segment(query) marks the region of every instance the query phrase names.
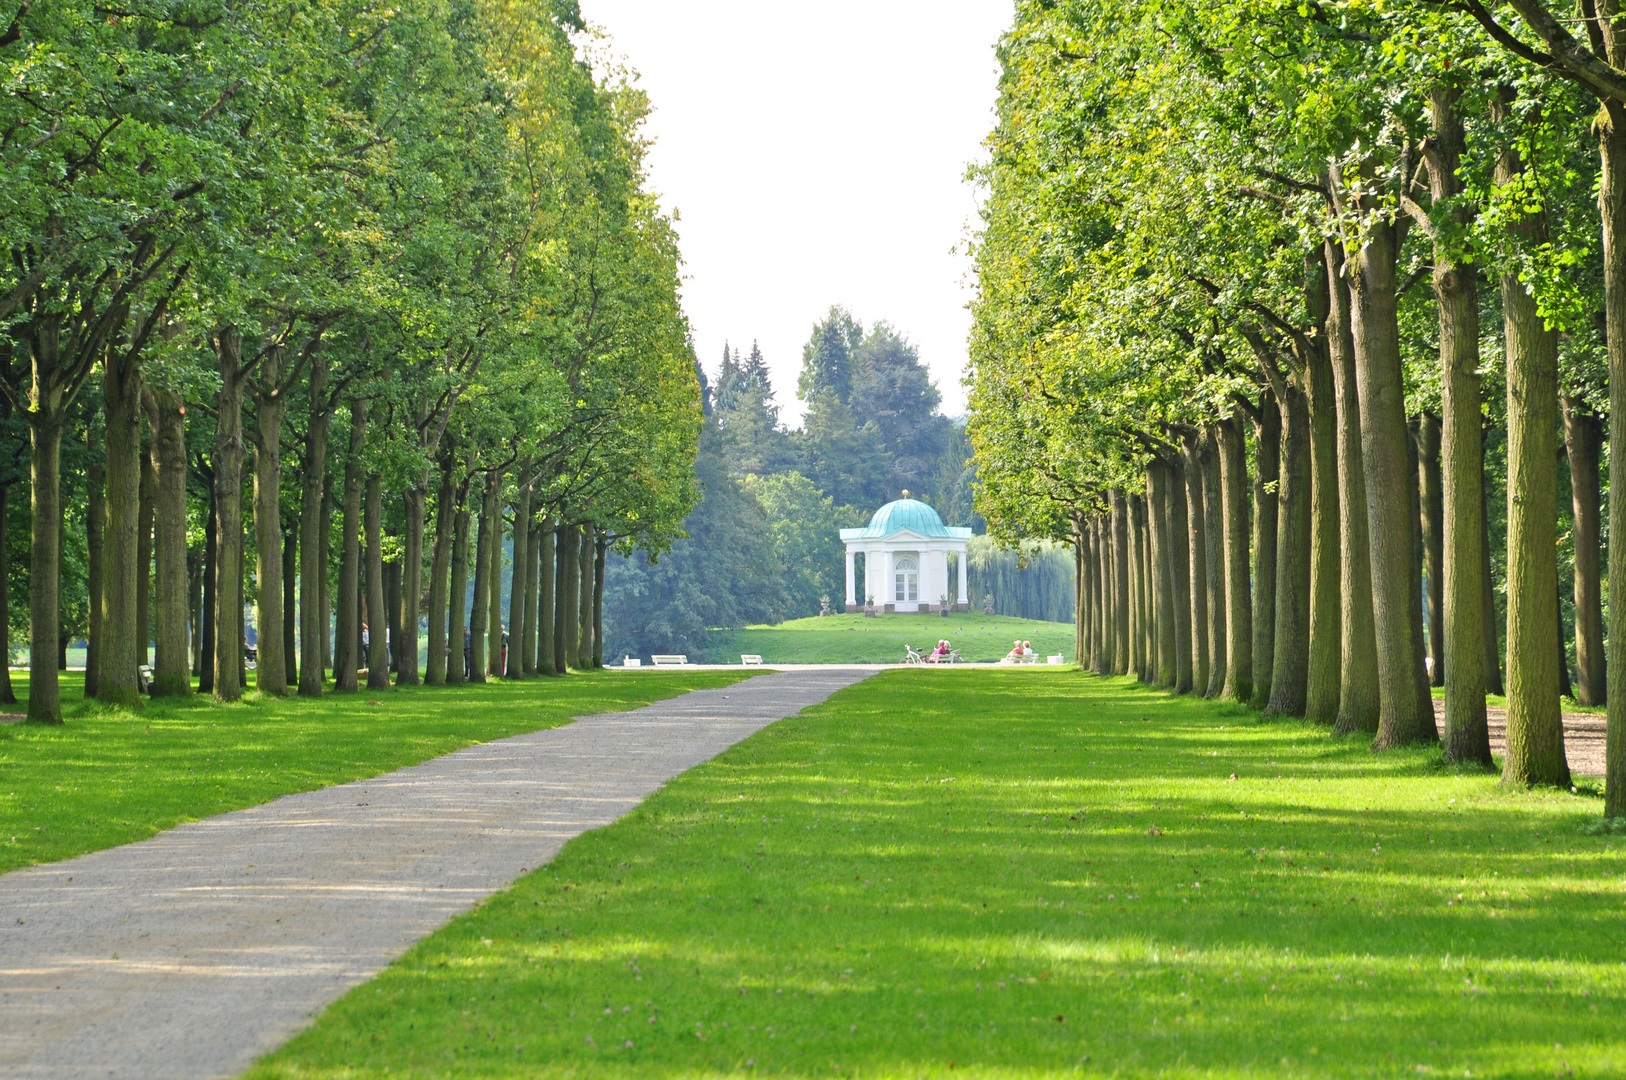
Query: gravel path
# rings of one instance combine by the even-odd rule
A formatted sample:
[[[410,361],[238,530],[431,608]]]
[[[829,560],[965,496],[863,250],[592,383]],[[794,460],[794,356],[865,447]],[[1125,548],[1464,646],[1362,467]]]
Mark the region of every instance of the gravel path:
[[[1602,778],[1605,774],[1606,718],[1603,714],[1563,713],[1566,755],[1572,774],[1578,777]],[[1493,754],[1502,755],[1506,748],[1506,709],[1502,707],[1487,707],[1487,717]],[[1445,702],[1435,698],[1434,704],[1436,720],[1443,732]]]
[[[585,717],[570,725],[483,744],[384,776],[298,795],[174,829],[150,840],[0,876],[0,1075],[13,1080],[85,1077],[175,1080],[233,1075],[288,1038],[317,1012],[453,917],[552,857],[569,838],[616,820],[668,780],[765,727],[869,676],[869,670],[828,669],[765,674],[725,689],[699,691],[629,712]]]

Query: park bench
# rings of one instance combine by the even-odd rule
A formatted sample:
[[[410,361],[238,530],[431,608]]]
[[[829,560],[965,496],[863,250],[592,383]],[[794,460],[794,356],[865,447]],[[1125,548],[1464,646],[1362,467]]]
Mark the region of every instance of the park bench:
[[[741,662],[743,666],[761,666],[764,660],[760,654],[741,654]]]
[[[623,667],[641,667],[641,659],[629,657],[624,657],[623,663]]]
[[[1062,665],[1065,663],[1064,654],[1052,654],[1047,657],[1047,663],[1050,665]]]
[[[688,664],[687,654],[653,654],[651,658],[653,666],[683,666]]]
[[[150,693],[153,671],[152,666],[143,664],[138,667],[138,693],[145,694]]]

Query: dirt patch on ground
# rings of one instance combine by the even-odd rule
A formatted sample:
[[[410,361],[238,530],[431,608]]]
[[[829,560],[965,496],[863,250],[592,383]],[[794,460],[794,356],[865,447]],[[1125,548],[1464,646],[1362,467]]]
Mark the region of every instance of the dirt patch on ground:
[[[1606,718],[1603,714],[1563,713],[1566,753],[1571,772],[1578,777],[1603,778],[1605,770],[1605,740]],[[1506,719],[1506,708],[1488,707],[1487,716],[1493,753],[1500,754],[1505,753]],[[1434,702],[1436,722],[1443,725],[1444,703],[1437,698]]]

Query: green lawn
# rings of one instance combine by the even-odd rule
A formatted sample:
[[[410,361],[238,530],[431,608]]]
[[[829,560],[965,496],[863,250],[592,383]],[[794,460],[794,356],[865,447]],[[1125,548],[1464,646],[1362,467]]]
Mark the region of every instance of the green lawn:
[[[373,776],[483,741],[564,724],[574,715],[633,708],[697,688],[725,685],[744,676],[727,672],[651,673],[632,678],[618,673],[580,674],[564,679],[333,695],[320,699],[250,700],[229,706],[203,699],[185,706],[153,702],[138,714],[81,704],[82,674],[70,673],[62,681],[68,723],[60,727],[0,723],[0,872],[145,838],[179,823],[265,802],[282,795]],[[27,676],[12,673],[18,695],[26,695]]]
[[[901,663],[906,643],[926,652],[941,638],[947,638],[968,662],[996,661],[1008,653],[1017,638],[1031,641],[1035,652],[1045,656],[1061,652],[1070,662],[1074,651],[1074,626],[1070,625],[971,612],[950,615],[896,614],[873,617],[842,614],[793,620],[773,626],[751,626],[742,630],[713,632],[708,643],[709,654],[718,662],[737,663],[741,653],[758,653],[769,663]]]
[[[946,1076],[1323,1077],[1626,1075],[1626,837],[1586,835],[1599,803],[1588,794],[1502,791],[1492,775],[1451,773],[1425,748],[1380,755],[1301,722],[1260,723],[1250,711],[1182,699],[1066,669],[885,672],[674,780],[620,823],[572,841],[553,862],[430,937],[377,979],[356,989],[250,1075],[265,1078],[492,1077]]]

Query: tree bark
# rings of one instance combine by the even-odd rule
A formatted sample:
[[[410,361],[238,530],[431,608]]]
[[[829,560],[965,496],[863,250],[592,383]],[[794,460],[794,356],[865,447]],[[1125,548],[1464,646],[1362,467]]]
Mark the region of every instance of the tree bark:
[[[1109,676],[1114,672],[1115,614],[1113,595],[1112,548],[1109,513],[1096,513],[1092,521],[1097,561],[1095,569],[1097,602],[1094,616],[1096,623],[1097,653],[1095,669],[1098,675]]]
[[[1500,619],[1496,602],[1488,518],[1482,515],[1481,554],[1481,593],[1484,616],[1484,648],[1486,693],[1500,695],[1504,693],[1500,639]],[[1482,470],[1481,475],[1483,502],[1488,502],[1489,479]]]
[[[514,515],[513,538],[513,565],[510,591],[509,618],[511,646],[506,661],[506,678],[521,679],[526,678],[525,665],[524,633],[527,600],[530,590],[529,571],[534,560],[533,553],[529,550],[532,485],[525,478],[525,469],[520,469],[516,476],[516,495],[512,505]]]
[[[1279,420],[1282,435],[1279,473],[1275,603],[1271,686],[1265,709],[1268,715],[1304,716],[1309,682],[1312,546],[1310,422],[1307,397],[1300,386],[1288,382],[1280,387]]]
[[[502,609],[503,570],[505,561],[503,539],[504,527],[501,504],[502,472],[494,470],[496,488],[492,503],[491,564],[488,571],[487,582],[490,593],[487,609],[487,645],[488,655],[487,674],[499,678],[504,672],[505,657]]]
[[[281,349],[272,349],[261,363],[260,379],[256,380],[254,395],[256,408],[253,501],[256,554],[256,610],[258,657],[255,686],[262,695],[281,696],[287,693],[287,664],[280,630],[283,622],[282,527],[280,501],[281,463],[280,433],[286,403],[279,386],[283,371]]]
[[[1174,691],[1180,694],[1190,693],[1193,686],[1194,667],[1189,543],[1190,539],[1186,502],[1188,486],[1182,461],[1178,457],[1174,462],[1165,464],[1169,479],[1165,495],[1169,545],[1169,563],[1172,574],[1175,669]]]
[[[536,677],[539,673],[537,651],[537,626],[539,610],[539,566],[541,527],[532,521],[528,530],[526,549],[527,553],[526,596],[524,611],[524,620],[520,633],[520,649],[525,677]],[[531,520],[528,509],[527,520]]]
[[[1258,411],[1253,417],[1254,451],[1252,537],[1253,564],[1252,583],[1252,706],[1262,709],[1268,706],[1274,671],[1276,604],[1278,561],[1280,459],[1282,431],[1280,407],[1272,391],[1261,394]]]
[[[184,400],[177,394],[159,390],[155,395],[157,425],[153,429],[155,476],[156,621],[157,655],[151,694],[155,697],[186,697],[192,694],[188,652],[188,611],[191,594],[187,561],[187,456]]]
[[[1560,583],[1555,599],[1555,607],[1558,630],[1556,637],[1556,645],[1560,698],[1575,698],[1568,668],[1562,612],[1563,587]]]
[[[1593,126],[1599,140],[1601,161],[1599,195],[1603,255],[1611,449],[1610,466],[1610,492],[1626,492],[1626,383],[1626,103],[1605,101]],[[1607,708],[1605,797],[1605,817],[1626,817],[1626,695],[1611,695]],[[1607,680],[1618,688],[1626,677],[1626,603],[1610,604],[1607,650]],[[1609,581],[1626,583],[1626,544],[1612,541],[1626,536],[1626,498],[1610,498]]]
[[[284,680],[286,685],[298,687],[298,671],[297,667],[298,645],[297,608],[298,542],[301,526],[301,520],[293,520],[282,537],[282,580],[283,586],[282,625],[277,632],[281,633],[285,661]]]
[[[1129,577],[1130,669],[1140,682],[1148,681],[1147,637],[1144,580],[1144,557],[1142,500],[1137,494],[1128,497],[1127,513],[1129,532],[1128,561]]]
[[[579,629],[577,656],[577,666],[584,670],[592,669],[593,644],[592,640],[593,584],[593,564],[597,534],[596,526],[591,521],[582,527],[583,535],[580,547],[580,597],[578,613]]]
[[[1122,676],[1131,672],[1129,610],[1129,574],[1128,505],[1126,496],[1122,488],[1113,488],[1110,495],[1112,570],[1113,675]]]
[[[189,607],[189,642],[190,648],[189,671],[193,678],[201,676],[204,665],[203,660],[205,654],[201,647],[201,638],[204,616],[203,594],[204,590],[202,552],[189,551],[187,556]]]
[[[593,648],[593,666],[597,669],[604,669],[603,652],[603,608],[604,584],[606,568],[607,542],[601,532],[595,542],[595,555],[593,563],[593,605],[592,626]]]
[[[1347,262],[1365,480],[1380,710],[1376,748],[1395,747],[1425,737],[1424,720],[1432,727],[1432,706],[1426,719],[1418,709],[1428,690],[1422,658],[1413,648],[1412,598],[1415,551],[1408,488],[1416,490],[1415,471],[1410,468],[1397,316],[1396,260],[1401,238],[1398,225],[1368,207],[1362,246]]]
[[[1556,480],[1558,405],[1556,330],[1549,329],[1534,299],[1514,270],[1501,274],[1506,350],[1508,450],[1507,621],[1507,728],[1502,780],[1511,784],[1570,785],[1560,707],[1557,649]],[[1547,241],[1545,218],[1537,213],[1527,216],[1514,227],[1532,247]],[[1518,159],[1505,150],[1498,155],[1497,178],[1501,184],[1515,181],[1519,170]]]
[[[368,401],[360,398],[351,405],[351,426],[345,470],[341,521],[342,543],[335,634],[334,681],[336,691],[349,692],[359,689],[358,670],[363,658],[359,656],[361,583],[363,475],[362,455],[365,450]]]
[[[325,476],[318,527],[318,590],[319,672],[324,674],[332,667],[333,655],[330,631],[333,621],[330,579],[333,496],[333,479],[330,473]]]
[[[1416,682],[1416,690],[1419,696],[1420,737],[1427,740],[1438,740],[1439,736],[1426,666],[1426,647],[1423,602],[1423,547],[1420,498],[1422,490],[1416,480],[1420,473],[1414,430],[1409,427],[1408,450],[1409,474],[1413,481],[1407,488],[1413,534],[1414,569],[1409,579],[1411,616],[1410,623],[1413,634],[1413,652],[1416,658],[1419,677]]]
[[[1422,550],[1424,566],[1427,655],[1431,662],[1430,683],[1435,686],[1444,686],[1444,587],[1443,576],[1444,554],[1443,530],[1444,507],[1442,486],[1441,427],[1439,419],[1426,412],[1419,419],[1417,429],[1418,454],[1420,467]]]
[[[59,383],[60,362],[60,322],[44,317],[30,327],[31,410],[27,415],[30,431],[31,536],[30,559],[30,672],[27,720],[34,723],[62,724],[62,716],[56,650],[60,627],[60,591],[62,504],[60,486],[60,444],[67,403]]]
[[[555,552],[556,557],[555,662],[559,673],[563,674],[577,665],[575,650],[577,643],[576,632],[580,566],[579,556],[581,531],[578,527],[561,522],[558,528],[558,541]]]
[[[1578,399],[1566,396],[1561,399],[1567,457],[1571,482],[1573,515],[1575,632],[1577,677],[1575,698],[1579,705],[1598,707],[1607,703],[1607,679],[1601,599],[1601,561],[1600,463],[1603,423]]]
[[[400,603],[398,620],[399,646],[397,654],[396,685],[416,686],[420,684],[419,645],[423,568],[423,543],[427,477],[421,474],[414,477],[405,495],[405,532],[399,582]]]
[[[156,403],[143,384],[138,410],[138,458],[139,472],[135,594],[136,660],[138,666],[152,664],[155,668],[160,659],[157,648],[149,655],[149,646],[155,643],[152,628],[152,582],[155,551],[154,525],[156,476],[153,459],[156,452]],[[140,415],[147,418],[149,453],[141,453],[139,441]]]
[[[538,614],[538,669],[542,675],[556,675],[561,673],[557,660],[557,641],[555,632],[556,584],[557,565],[556,560],[556,524],[551,515],[543,515],[540,540]]]
[[[1091,643],[1088,614],[1090,599],[1088,584],[1088,569],[1090,558],[1087,535],[1082,519],[1075,513],[1072,523],[1072,534],[1074,553],[1074,596],[1075,606],[1074,635],[1075,641],[1074,656],[1081,667],[1086,667]]]
[[[382,482],[380,474],[369,473],[365,480],[365,506],[364,510],[366,619],[363,625],[367,642],[368,689],[389,689],[388,624],[384,568],[382,553]]]
[[[1335,725],[1341,700],[1342,614],[1340,534],[1341,520],[1338,473],[1338,421],[1333,363],[1324,332],[1331,322],[1330,314],[1323,318],[1324,334],[1319,347],[1312,349],[1305,380],[1309,427],[1310,479],[1310,592],[1309,647],[1304,716],[1315,723]]]
[[[1203,484],[1203,466],[1198,433],[1192,431],[1183,437],[1186,516],[1188,527],[1188,547],[1189,631],[1192,642],[1192,691],[1205,694],[1209,683],[1211,657],[1207,578],[1207,524]]]
[[[499,512],[500,480],[495,470],[486,470],[483,486],[475,556],[475,566],[470,631],[468,681],[485,683],[488,665],[486,653],[491,589],[489,581],[492,562],[491,551],[495,535],[500,545],[500,521],[494,530],[493,523]]]
[[[448,576],[452,559],[451,546],[457,509],[452,457],[448,455],[442,459],[436,501],[435,528],[428,595],[427,655],[424,680],[427,685],[444,685],[447,680],[448,652]]]
[[[1220,698],[1246,703],[1251,700],[1253,692],[1252,662],[1254,654],[1253,627],[1249,573],[1247,481],[1241,418],[1233,417],[1217,425],[1222,502],[1225,574],[1227,663]]]
[[[1220,463],[1220,438],[1218,425],[1211,425],[1203,432],[1201,454],[1206,543],[1206,563],[1205,572],[1208,613],[1208,632],[1211,673],[1203,696],[1214,699],[1221,695],[1227,678],[1228,652],[1226,636],[1229,624],[1226,596],[1226,576],[1227,566],[1225,548],[1226,524]]]
[[[1169,470],[1162,461],[1154,459],[1146,469],[1150,559],[1148,565],[1151,579],[1156,631],[1153,670],[1157,687],[1175,688],[1178,681],[1176,654],[1175,601],[1172,544],[1169,513]]]
[[[140,462],[141,378],[138,364],[128,359],[121,361],[114,350],[108,350],[103,377],[107,485],[106,520],[103,542],[102,618],[97,678],[97,700],[135,708],[141,704],[137,678],[139,629],[137,625],[139,583],[145,576],[138,573],[141,466]]]
[[[198,688],[200,693],[213,693],[215,664],[218,651],[217,639],[219,634],[218,611],[219,555],[218,510],[215,482],[211,468],[208,475],[209,495],[208,510],[205,523],[202,612],[199,634],[201,656]]]
[[[106,481],[103,452],[87,444],[87,594],[88,603],[86,640],[87,648],[84,682],[84,698],[90,701],[97,696],[99,667],[103,637],[101,625],[104,568],[104,543],[106,504]],[[95,429],[92,425],[87,431],[87,443],[95,438]]]
[[[453,527],[448,604],[447,660],[446,681],[448,685],[462,685],[468,678],[468,661],[465,653],[467,620],[465,616],[468,590],[469,544],[470,511],[467,503],[472,477],[466,475],[456,487],[456,503]]]
[[[300,640],[298,694],[314,698],[322,695],[326,672],[324,649],[328,631],[324,600],[327,575],[327,455],[332,412],[328,391],[328,370],[326,356],[319,348],[311,359],[306,446],[301,478],[301,503],[298,570]]]

